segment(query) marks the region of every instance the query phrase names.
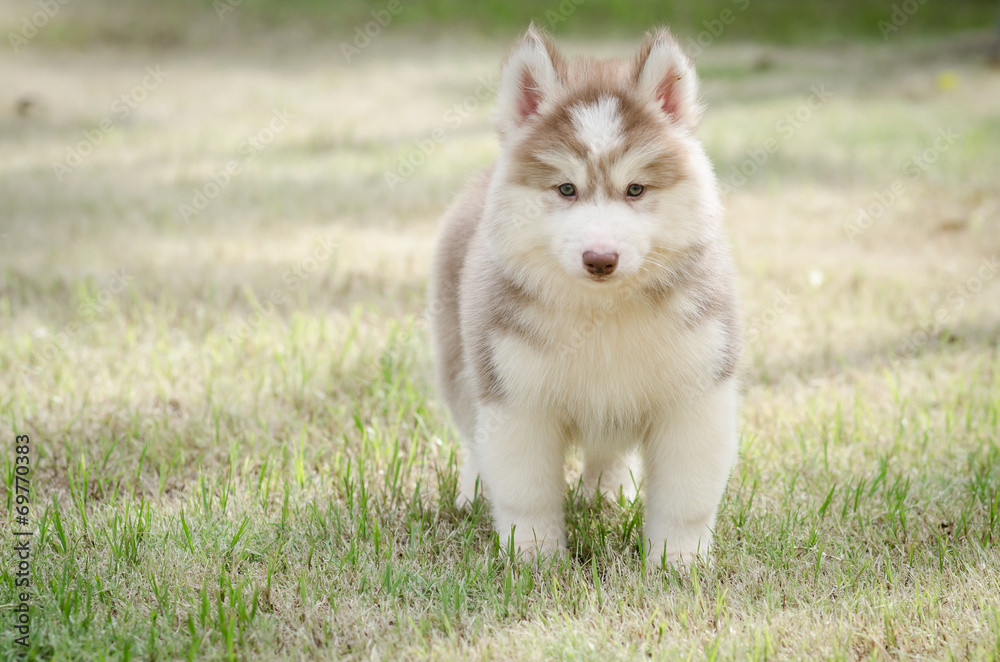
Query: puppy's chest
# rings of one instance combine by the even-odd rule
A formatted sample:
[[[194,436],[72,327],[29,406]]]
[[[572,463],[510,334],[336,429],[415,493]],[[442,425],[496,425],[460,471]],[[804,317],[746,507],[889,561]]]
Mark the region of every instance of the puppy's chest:
[[[535,343],[516,337],[503,339],[498,346],[498,355],[507,385],[523,396],[564,406],[571,411],[589,411],[600,417],[633,417],[654,406],[691,373],[696,358],[689,332],[668,309],[619,309],[608,307],[580,311],[549,311],[534,309],[524,311],[523,322],[535,330]]]

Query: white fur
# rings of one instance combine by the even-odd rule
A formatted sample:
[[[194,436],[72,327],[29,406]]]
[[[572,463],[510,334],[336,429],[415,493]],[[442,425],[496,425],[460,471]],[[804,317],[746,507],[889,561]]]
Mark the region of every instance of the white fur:
[[[435,274],[435,290],[440,293],[461,277],[457,314],[461,328],[462,372],[447,385],[451,409],[470,450],[462,470],[460,502],[473,499],[478,476],[491,503],[496,530],[528,553],[556,550],[566,545],[562,511],[564,493],[563,464],[567,448],[576,443],[586,457],[583,478],[587,487],[634,496],[638,481],[645,480],[647,509],[646,537],[652,563],[682,561],[709,549],[716,510],[737,452],[735,378],[717,379],[714,372],[732,340],[722,320],[707,318],[696,324],[685,323],[698,313],[690,294],[682,290],[652,306],[641,292],[656,276],[677,266],[689,248],[718,237],[721,208],[711,164],[692,132],[700,113],[695,73],[673,39],[656,39],[638,82],[659,113],[663,77],[675,77],[672,105],[685,176],[673,186],[633,201],[601,194],[570,202],[553,189],[513,185],[516,164],[511,150],[503,150],[487,186],[466,195],[482,203],[470,211],[459,204],[447,222]],[[543,42],[530,33],[507,61],[499,94],[496,121],[505,145],[523,124],[520,78],[525,70],[538,85],[541,112],[558,101],[560,84]],[[574,131],[593,153],[621,146],[625,137],[617,103],[603,101],[573,111]],[[534,301],[508,314],[542,342],[490,327],[501,276],[517,283]],[[588,191],[586,163],[559,150],[541,155],[581,191]],[[610,176],[623,193],[652,155],[640,145],[616,163]],[[598,282],[585,269],[580,256],[587,251],[618,253],[620,261],[613,275]],[[502,387],[502,397],[486,397],[479,388],[477,355],[487,342],[495,378]],[[435,322],[440,356],[457,342]],[[458,232],[468,232],[466,243],[448,243]]]
[[[602,97],[597,103],[575,107],[571,111],[573,121],[578,137],[590,150],[594,154],[599,154],[610,151],[621,146],[623,141],[622,121],[618,111],[618,104],[617,99],[610,97]]]

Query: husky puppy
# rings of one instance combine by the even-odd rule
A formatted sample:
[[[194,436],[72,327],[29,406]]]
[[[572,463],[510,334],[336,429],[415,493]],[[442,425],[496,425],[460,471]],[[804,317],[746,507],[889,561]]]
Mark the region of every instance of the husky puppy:
[[[651,564],[679,562],[709,550],[716,511],[737,455],[736,379],[741,344],[732,262],[721,228],[722,209],[712,166],[695,134],[701,115],[698,80],[691,62],[667,30],[651,32],[635,59],[623,60],[564,59],[545,35],[532,27],[512,50],[502,68],[495,119],[502,151],[496,165],[473,181],[445,216],[433,269],[431,298],[439,382],[468,453],[462,470],[460,503],[473,499],[479,483],[490,502],[496,530],[529,555],[564,548],[565,453],[572,444],[582,448],[586,486],[634,497],[641,456],[647,512],[644,531]]]

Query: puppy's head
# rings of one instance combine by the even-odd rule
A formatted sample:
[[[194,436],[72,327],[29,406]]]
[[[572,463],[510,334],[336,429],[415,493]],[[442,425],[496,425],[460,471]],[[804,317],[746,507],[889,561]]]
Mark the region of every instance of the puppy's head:
[[[524,268],[546,269],[596,287],[668,269],[671,261],[712,232],[719,213],[718,195],[710,164],[694,134],[701,117],[697,77],[690,60],[666,29],[651,33],[635,58],[628,60],[565,60],[546,36],[532,27],[514,48],[503,65],[495,121],[503,148],[489,202],[492,236],[499,252]]]

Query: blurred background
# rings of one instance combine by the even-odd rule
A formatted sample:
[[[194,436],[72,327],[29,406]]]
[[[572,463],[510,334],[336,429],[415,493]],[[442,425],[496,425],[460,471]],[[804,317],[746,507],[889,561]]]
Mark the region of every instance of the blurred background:
[[[670,24],[679,35],[693,36],[728,8],[741,16],[726,26],[725,40],[820,44],[884,39],[880,21],[892,22],[893,7],[898,7],[906,19],[894,36],[917,37],[980,30],[995,25],[1000,8],[991,0],[965,0],[954,2],[854,0],[843,2],[760,0],[708,0],[704,2],[660,0],[570,0],[566,3],[489,0],[472,4],[455,0],[398,0],[402,11],[392,13],[395,30],[406,30],[415,38],[428,39],[450,34],[473,38],[508,38],[522,31],[531,20],[546,24],[548,16],[569,8],[587,7],[581,14],[549,26],[555,34],[594,37],[630,37],[655,25]],[[261,34],[290,34],[322,40],[338,40],[351,36],[354,28],[372,19],[371,12],[388,9],[390,1],[252,0],[177,0],[173,2],[135,0],[119,3],[103,0],[84,3],[56,1],[57,12],[46,3],[29,0],[6,0],[3,10],[5,31],[18,28],[22,18],[40,11],[60,16],[43,30],[35,44],[82,48],[104,45],[138,45],[156,47],[188,47],[218,45],[230,38],[238,41]]]

